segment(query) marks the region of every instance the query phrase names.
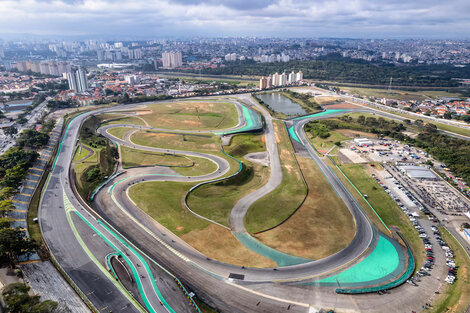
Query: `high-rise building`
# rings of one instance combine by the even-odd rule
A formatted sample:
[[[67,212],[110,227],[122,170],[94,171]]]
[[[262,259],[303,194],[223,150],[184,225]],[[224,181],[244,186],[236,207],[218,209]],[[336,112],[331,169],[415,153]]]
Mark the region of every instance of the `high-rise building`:
[[[280,76],[280,86],[283,86],[287,84],[287,76],[285,72],[283,72]]]
[[[135,75],[127,75],[129,76],[125,76],[125,81],[130,85],[134,85],[139,83],[139,78]]]
[[[304,80],[303,79],[303,75],[302,71],[299,71],[296,75],[296,82]]]
[[[182,65],[182,56],[181,52],[163,52],[162,55],[163,68],[174,68],[181,67]]]
[[[280,76],[276,71],[276,73],[272,75],[272,85],[275,86],[280,86]]]
[[[228,61],[236,61],[237,59],[237,55],[236,53],[233,53],[225,55],[225,60]]]
[[[59,72],[58,66],[56,62],[55,61],[51,61],[50,63],[49,61],[49,69],[50,75],[58,76],[60,75]]]
[[[50,75],[49,67],[49,63],[47,62],[42,62],[39,64],[40,72],[40,73],[46,75]]]
[[[293,71],[289,74],[288,79],[288,83],[291,84],[295,82],[296,80],[296,73]]]
[[[262,89],[266,89],[267,87],[267,78],[263,76],[260,80],[260,84],[259,88]]]
[[[97,57],[98,61],[100,61],[104,60],[104,51],[102,50],[97,50]]]
[[[66,74],[69,87],[69,90],[73,90],[78,92],[78,88],[77,79],[75,73],[75,72],[72,71],[67,73]]]
[[[272,78],[273,77],[269,76],[267,78],[267,88],[271,88],[273,87]]]
[[[69,72],[66,74],[70,90],[73,90],[79,93],[81,93],[87,90],[88,88],[88,83],[85,69],[81,67],[77,68],[79,69],[73,69]]]

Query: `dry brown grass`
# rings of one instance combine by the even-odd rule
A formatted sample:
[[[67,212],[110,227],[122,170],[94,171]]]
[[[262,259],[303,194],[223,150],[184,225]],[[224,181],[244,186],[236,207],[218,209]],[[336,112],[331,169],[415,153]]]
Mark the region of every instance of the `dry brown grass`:
[[[236,125],[238,118],[236,107],[229,103],[215,102],[180,101],[182,102],[158,103],[147,106],[153,112],[149,113],[147,109],[145,114],[139,116],[151,126],[154,127],[170,129],[193,130],[205,130],[222,129],[232,127]]]
[[[348,209],[344,203],[336,194],[313,161],[302,157],[297,158],[302,169],[309,188],[309,193],[305,202],[293,216],[283,224],[269,231],[257,235],[256,237],[267,245],[285,253],[311,259],[318,259],[326,257],[341,250],[349,244],[354,236],[355,232],[355,227],[353,219]]]
[[[241,266],[254,267],[275,267],[277,266],[275,262],[251,251],[245,247],[233,236],[231,232],[218,226],[211,224],[211,225],[201,230],[194,230],[180,237],[193,247],[208,257],[227,263]]]
[[[130,140],[136,144],[167,149],[189,150],[198,151],[219,151],[218,139],[214,136],[206,137],[202,137],[184,134],[180,134],[160,133],[152,132],[138,131],[131,136]]]

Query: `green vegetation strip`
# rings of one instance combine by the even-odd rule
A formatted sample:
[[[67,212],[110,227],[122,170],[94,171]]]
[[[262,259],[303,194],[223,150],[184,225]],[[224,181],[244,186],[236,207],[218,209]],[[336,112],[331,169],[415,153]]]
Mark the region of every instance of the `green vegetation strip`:
[[[364,196],[352,182],[334,161],[331,157],[329,157],[335,166],[342,174],[358,193],[373,211],[375,214],[379,219],[383,225],[390,233],[391,234],[392,233],[391,231],[382,219],[377,212],[369,202]]]

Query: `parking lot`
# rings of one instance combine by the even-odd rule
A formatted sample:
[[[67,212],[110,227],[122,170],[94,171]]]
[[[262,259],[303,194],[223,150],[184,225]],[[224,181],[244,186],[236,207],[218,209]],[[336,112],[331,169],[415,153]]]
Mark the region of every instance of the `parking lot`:
[[[408,162],[419,164],[423,164],[429,160],[434,161],[427,153],[420,149],[399,143],[398,141],[390,139],[367,138],[371,144],[359,144],[353,140],[342,142],[343,147],[339,149],[339,153],[344,157],[342,159],[346,158],[346,163],[364,163],[368,162],[379,163]]]

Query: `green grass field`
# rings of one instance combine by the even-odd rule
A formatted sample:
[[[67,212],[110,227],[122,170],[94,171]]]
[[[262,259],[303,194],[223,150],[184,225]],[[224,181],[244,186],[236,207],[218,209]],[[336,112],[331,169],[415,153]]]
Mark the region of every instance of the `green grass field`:
[[[79,146],[75,152],[72,162],[76,162],[84,158],[90,154],[91,153],[87,150]]]
[[[122,164],[124,168],[136,166],[149,165],[153,165],[172,166],[174,170],[183,175],[188,176],[197,176],[212,173],[217,169],[217,165],[211,161],[205,158],[189,157],[178,155],[159,153],[149,152],[122,146],[121,147],[121,152]]]
[[[241,134],[239,135],[233,136],[231,140],[229,145],[224,147],[225,151],[229,154],[237,158],[241,158],[245,155],[249,153],[257,152],[266,151],[264,139],[264,135]]]
[[[470,260],[467,254],[456,240],[444,227],[439,227],[442,237],[454,252],[455,262],[458,267],[456,281],[451,285],[446,284],[444,289],[434,303],[432,305],[434,306],[428,311],[436,313],[445,312],[467,312],[470,301]]]
[[[415,91],[397,90],[393,89],[390,91],[387,89],[367,88],[351,87],[341,87],[341,89],[350,92],[351,94],[360,95],[366,97],[374,96],[378,98],[386,98],[399,100],[404,101],[408,101],[413,100],[422,101],[428,99],[436,99],[440,97],[462,97],[462,94],[458,92],[449,92],[446,90],[427,90]]]
[[[320,138],[319,136],[313,137],[310,133],[306,133],[311,142],[319,152],[325,153],[335,146],[335,142],[341,142],[341,141],[349,139],[349,138],[336,131],[330,131],[330,136],[327,138]]]
[[[252,233],[264,230],[274,226],[286,219],[300,204],[304,198],[306,193],[306,188],[304,184],[294,156],[287,132],[282,121],[274,121],[274,126],[276,135],[279,140],[278,147],[283,173],[283,181],[275,190],[255,202],[248,210],[245,219],[245,225],[247,230]]]
[[[209,184],[202,186],[194,191],[189,197],[188,202],[193,211],[224,225],[228,226],[228,220],[231,210],[238,200],[247,194],[257,189],[266,183],[269,177],[269,168],[261,165],[249,162],[245,160],[244,162],[245,166],[244,170],[238,175],[223,182]],[[254,152],[265,151],[265,145],[260,135],[245,134],[243,135],[237,135],[233,137],[229,145],[224,148],[228,154],[240,158],[247,153]]]
[[[238,112],[235,105],[230,103],[207,101],[182,101],[178,102],[171,102],[149,104],[145,110],[140,110],[140,117],[146,121],[150,126],[158,128],[186,130],[207,130],[224,129],[236,126],[238,122]]]
[[[348,209],[340,197],[339,198],[325,178],[314,161],[309,158],[297,157],[298,161],[303,173],[309,188],[309,192],[305,202],[302,205],[286,222],[275,228],[266,232],[256,235],[257,238],[267,245],[289,254],[310,259],[318,259],[326,257],[339,251],[347,246],[351,241],[355,233],[355,225],[352,217]]]
[[[421,267],[423,263],[425,254],[422,243],[417,232],[396,203],[370,175],[365,171],[368,165],[358,164],[343,164],[339,167],[349,179],[358,189],[362,194],[366,194],[369,202],[388,227],[398,227],[410,246],[417,263],[417,267]],[[338,170],[330,163],[329,165],[333,168],[338,176],[356,199],[367,214],[370,220],[383,232],[387,235],[390,235],[372,210],[364,200]]]
[[[120,139],[124,139],[124,136],[128,133],[133,130],[133,128],[125,127],[117,127],[109,129],[106,131],[113,136],[114,136]]]
[[[120,114],[102,114],[97,116],[103,121],[100,126],[112,125],[121,124],[126,124],[143,126],[146,124],[141,119],[133,116],[123,116]]]
[[[189,244],[202,253],[211,258],[232,264],[259,267],[268,267],[275,266],[274,262],[251,251],[238,242],[231,232],[197,217],[184,208],[182,202],[186,193],[193,184],[174,182],[146,182],[132,186],[129,190],[130,198],[146,213],[172,232],[179,236]]]
[[[248,169],[246,174],[242,172],[239,178],[234,178],[224,182],[205,185],[195,190],[190,196],[188,200],[188,204],[192,210],[201,215],[217,222],[223,225],[229,226],[228,220],[230,215],[231,210],[238,200],[244,196],[264,185],[269,177],[269,168],[264,166],[248,162],[244,162]]]
[[[185,150],[205,152],[211,152],[220,150],[219,138],[212,135],[206,135],[202,136],[187,134],[175,134],[159,132],[145,131],[138,131],[131,136],[130,139],[134,144],[165,149]]]

